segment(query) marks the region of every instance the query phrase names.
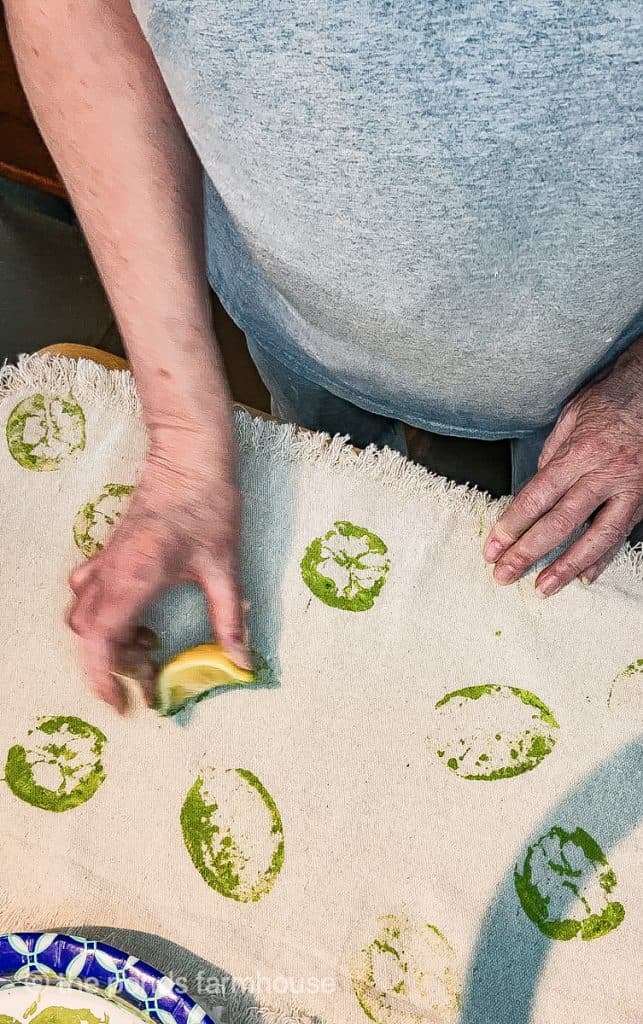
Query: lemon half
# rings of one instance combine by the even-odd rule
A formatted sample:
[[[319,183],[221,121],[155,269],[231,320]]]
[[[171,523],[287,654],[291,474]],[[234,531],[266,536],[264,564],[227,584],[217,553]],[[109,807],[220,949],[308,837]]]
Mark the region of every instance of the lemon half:
[[[199,700],[213,689],[217,687],[253,684],[256,680],[256,673],[234,664],[219,644],[207,643],[187,650],[174,657],[163,666],[157,678],[156,689],[156,707],[161,715],[174,715],[189,702]]]

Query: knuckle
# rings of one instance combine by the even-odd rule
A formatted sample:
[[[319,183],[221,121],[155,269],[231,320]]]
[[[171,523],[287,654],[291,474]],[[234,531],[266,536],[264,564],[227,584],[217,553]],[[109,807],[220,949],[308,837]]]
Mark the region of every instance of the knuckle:
[[[580,516],[571,508],[554,510],[550,514],[550,521],[552,529],[554,542],[566,537],[576,529],[580,521]]]
[[[513,571],[521,574],[533,563],[534,559],[525,546],[521,547],[512,549],[502,560],[499,564]]]
[[[518,510],[531,520],[539,516],[542,508],[542,501],[541,497],[536,491],[530,490],[526,490],[516,502],[515,505],[518,506]]]
[[[70,573],[68,580],[71,589],[75,594],[80,590],[84,579],[84,576],[80,569],[76,569]]]
[[[609,491],[609,481],[604,474],[594,474],[583,480],[583,489],[590,500],[598,505],[605,497]]]
[[[574,554],[562,558],[559,562],[559,570],[557,573],[558,578],[562,580],[568,581],[579,575],[585,567],[586,560]]]
[[[88,631],[88,624],[84,610],[82,605],[76,604],[67,611],[66,621],[69,627],[76,635],[83,637],[87,635]]]
[[[596,458],[598,447],[596,437],[589,435],[583,434],[574,438],[571,443],[570,450],[570,457],[577,463],[583,464],[592,463]]]
[[[613,547],[617,546],[624,541],[627,531],[626,524],[624,523],[610,521],[601,524],[600,532],[601,538],[605,546]]]

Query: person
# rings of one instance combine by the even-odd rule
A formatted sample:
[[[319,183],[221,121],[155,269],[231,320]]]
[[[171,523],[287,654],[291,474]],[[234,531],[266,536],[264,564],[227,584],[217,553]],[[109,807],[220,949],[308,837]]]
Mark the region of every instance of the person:
[[[10,36],[27,95],[72,199],[112,303],[136,378],[149,434],[149,454],[130,508],[106,548],[72,575],[71,625],[81,639],[93,688],[101,698],[119,704],[111,670],[131,645],[137,615],[159,590],[187,578],[203,585],[217,635],[237,663],[248,665],[239,577],[239,509],[229,397],[212,327],[207,278],[242,329],[279,414],[304,426],[348,433],[356,443],[403,447],[402,423],[454,435],[512,439],[515,499],[487,537],[483,553],[501,584],[513,582],[593,516],[590,527],[537,575],[536,588],[549,596],[574,579],[595,580],[643,514],[643,385],[641,80],[639,61],[643,8],[633,0],[618,3],[473,0],[318,0],[302,5],[272,0],[64,0],[4,0]]]

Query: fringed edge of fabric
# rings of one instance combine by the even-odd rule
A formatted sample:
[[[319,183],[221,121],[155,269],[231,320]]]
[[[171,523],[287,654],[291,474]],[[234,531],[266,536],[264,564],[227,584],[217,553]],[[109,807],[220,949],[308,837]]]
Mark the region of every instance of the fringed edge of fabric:
[[[396,491],[397,495],[407,499],[427,498],[439,506],[462,515],[470,521],[480,535],[487,532],[511,502],[510,496],[495,499],[473,486],[458,484],[410,461],[396,451],[371,447],[361,451],[354,449],[346,437],[309,432],[295,426],[252,417],[238,409],[235,413],[238,441],[241,449],[255,449],[300,464],[315,463],[336,472],[353,477],[360,473],[371,482],[380,483]],[[601,580],[613,586],[627,588],[643,583],[643,543],[625,544],[601,576]]]
[[[362,451],[355,450],[345,437],[307,431],[291,424],[283,424],[253,416],[237,408],[235,416],[239,449],[258,449],[267,455],[304,465],[314,462],[326,469],[352,476],[363,474],[369,481],[389,486],[400,496],[411,499],[425,497],[474,521],[476,529],[481,533],[489,529],[509,503],[510,498],[494,499],[472,486],[457,484],[410,461],[397,452],[370,447]],[[126,370],[111,370],[87,360],[76,360],[61,356],[33,354],[20,357],[17,365],[5,364],[0,370],[0,400],[10,396],[23,396],[35,391],[61,396],[73,393],[78,400],[98,403],[132,415],[141,415],[142,410],[132,373]],[[643,544],[625,544],[600,579],[613,586],[626,588],[643,583]]]
[[[65,397],[71,393],[80,401],[96,402],[132,414],[140,414],[142,411],[133,376],[129,370],[110,370],[100,364],[84,359],[77,360],[62,356],[47,354],[41,355],[37,354],[20,356],[17,364],[5,363],[0,369],[0,400],[12,396],[20,396],[35,392]]]

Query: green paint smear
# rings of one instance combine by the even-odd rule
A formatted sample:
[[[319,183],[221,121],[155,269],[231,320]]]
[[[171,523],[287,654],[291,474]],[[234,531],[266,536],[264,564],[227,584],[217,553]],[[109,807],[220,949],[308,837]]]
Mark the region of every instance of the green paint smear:
[[[612,683],[608,697],[608,705],[610,707],[615,688],[618,688],[621,683],[638,675],[643,675],[643,657],[632,662],[615,677]]]
[[[392,1024],[406,1016],[400,1006],[400,1000],[410,996],[413,979],[412,975],[425,977],[428,965],[411,962],[403,943],[403,930],[409,924],[393,914],[379,918],[380,931],[370,944],[361,951],[352,963],[351,974],[354,991],[358,1002],[366,1017],[377,1024]],[[388,990],[381,989],[376,979],[376,959],[380,956],[390,957],[402,977]],[[435,1005],[430,1009],[441,1014],[446,1010],[454,1012],[461,1007],[461,997],[455,978],[447,968],[442,978],[449,1005]],[[442,933],[434,925],[426,924],[424,930],[435,935],[448,953],[454,957],[454,951]]]
[[[235,822],[219,823],[216,818],[219,808],[216,802],[208,803],[204,794],[204,779],[201,774],[189,791],[183,805],[180,818],[184,841],[194,865],[208,885],[223,896],[243,903],[256,902],[271,891],[282,868],[285,854],[282,820],[275,802],[257,777],[245,769],[234,769],[235,773],[257,792],[269,813],[271,824],[270,832],[274,839],[274,851],[269,864],[254,885],[249,886],[242,875],[248,861],[233,834]]]
[[[463,772],[460,761],[453,756],[446,761],[447,766],[461,778],[471,781],[495,781],[512,778],[536,768],[555,746],[556,740],[554,736],[538,734],[531,736],[527,734],[513,740],[514,745],[510,750],[511,763],[491,770],[483,770],[491,761],[490,756],[484,752],[478,755],[474,765],[482,771],[467,773]],[[525,689],[494,684],[481,684],[464,688],[448,693],[435,704],[436,711],[454,701],[478,700],[507,692],[518,698],[522,703],[535,709],[538,713],[533,717],[551,729],[558,729],[559,725],[549,708],[533,693]],[[502,733],[495,733],[495,740],[499,742],[503,739]],[[436,752],[442,759],[444,750]],[[464,746],[464,740],[460,740],[460,744]],[[469,753],[470,746],[465,753]]]
[[[39,995],[30,1006],[24,1011],[23,1018],[27,1018],[32,1016],[37,1010],[40,998]]]
[[[106,740],[105,735],[96,727],[74,716],[58,716],[43,720],[27,735],[34,736],[39,741],[35,750],[19,745],[12,746],[8,752],[5,770],[5,781],[15,796],[37,808],[54,812],[63,812],[74,808],[88,801],[100,787],[105,777],[101,756]],[[56,765],[60,773],[60,784],[57,790],[46,788],[36,782],[33,770],[34,764]],[[70,736],[89,740],[93,762],[88,772],[86,764],[75,764],[79,754],[67,743]],[[84,775],[73,789],[67,792],[66,783],[80,772]],[[47,743],[42,741],[48,736],[56,736],[60,742]],[[35,754],[37,758],[33,765],[29,758]]]
[[[300,565],[303,580],[315,596],[331,607],[354,612],[366,611],[371,608],[385,583],[391,561],[385,557],[388,549],[382,539],[365,528],[356,526],[348,521],[336,521],[333,528],[323,536],[312,541],[305,553]],[[328,557],[328,544],[332,545],[332,560],[347,572],[347,582],[341,592],[334,580],[323,574],[321,567]],[[352,555],[341,544],[338,538],[364,540],[367,546],[365,551]],[[373,567],[364,564],[364,559],[372,559],[373,555],[377,557],[379,576],[367,586],[363,586],[359,581],[366,576],[372,578]]]
[[[49,1007],[42,1010],[31,1022],[31,1024],[109,1024],[109,1017],[106,1013],[104,1017],[99,1018],[90,1011],[81,1009],[77,1010],[63,1007]]]
[[[591,911],[582,894],[583,872],[573,867],[564,850],[565,844],[570,844],[580,850],[593,870],[597,872],[599,884],[606,895],[611,894],[617,883],[616,877],[598,843],[580,827],[569,833],[560,827],[554,827],[532,847],[528,847],[522,870],[514,869],[514,884],[523,911],[544,935],[552,939],[568,941],[577,937],[587,941],[604,936],[621,924],[625,916],[625,911],[621,903],[607,901],[600,915]],[[581,919],[567,918],[560,919],[550,918],[549,907],[552,897],[540,890],[533,876],[533,861],[536,850],[544,855],[553,879],[562,879],[558,884],[585,903],[588,915]],[[558,846],[558,859],[554,860],[547,854],[545,843],[549,840]]]
[[[6,425],[6,436],[9,452],[16,462],[27,470],[46,472],[57,471],[65,460],[85,448],[86,438],[86,424],[83,410],[71,396],[64,398],[46,397],[42,394],[35,394],[21,401],[11,412]],[[37,441],[31,442],[25,441],[25,431],[29,422],[36,420],[42,433]],[[71,420],[72,436],[65,438],[63,416]]]
[[[126,500],[132,493],[134,489],[133,485],[107,483],[96,499],[83,505],[77,514],[73,526],[73,534],[76,545],[85,556],[89,558],[103,548],[103,544],[94,535],[96,528],[113,528],[121,516],[126,506]],[[109,498],[122,502],[122,507],[107,512]]]

